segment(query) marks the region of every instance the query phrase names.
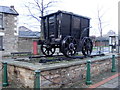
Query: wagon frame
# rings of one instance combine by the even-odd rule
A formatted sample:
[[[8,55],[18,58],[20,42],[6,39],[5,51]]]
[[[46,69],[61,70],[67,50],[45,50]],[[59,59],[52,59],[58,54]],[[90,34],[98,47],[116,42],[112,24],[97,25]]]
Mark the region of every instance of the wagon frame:
[[[59,11],[45,16],[40,18],[43,20],[42,21],[42,26],[44,37],[44,39],[43,40],[39,40],[39,44],[41,45],[41,50],[44,55],[48,56],[52,56],[55,52],[56,48],[59,48],[59,52],[61,52],[67,57],[71,57],[75,55],[76,53],[77,52],[82,51],[83,55],[88,56],[91,54],[93,45],[92,42],[92,41],[89,37],[89,31],[90,25],[89,27],[90,19],[91,18],[86,17],[71,13],[72,12],[61,11]]]

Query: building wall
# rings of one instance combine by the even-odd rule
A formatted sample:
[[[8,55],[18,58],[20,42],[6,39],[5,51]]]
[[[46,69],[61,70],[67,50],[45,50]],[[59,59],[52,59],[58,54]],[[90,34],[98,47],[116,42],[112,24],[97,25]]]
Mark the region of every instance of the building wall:
[[[109,46],[109,41],[101,41],[103,42],[99,41],[95,41],[94,44],[94,46]]]
[[[120,53],[120,0],[118,3],[118,34],[119,44],[118,49],[118,53]]]
[[[3,44],[2,44],[4,51],[3,50],[3,55],[10,55],[12,51],[13,52],[32,52],[33,54],[33,40],[36,40],[33,38],[28,38],[22,37],[18,37],[17,20],[18,22],[17,17],[16,15],[7,14],[3,14],[3,18],[4,28],[2,29],[0,29],[0,37],[2,37],[3,41],[2,39]]]
[[[16,30],[17,32],[17,16],[15,15],[7,14],[3,14],[4,29],[0,29],[0,32],[4,33],[3,38],[3,46],[4,52],[3,50],[3,55],[7,55],[11,53],[12,52],[16,52],[18,48],[17,46],[18,44],[17,45],[18,41],[18,38]]]
[[[33,54],[33,40],[34,40],[36,39],[22,37],[19,37],[18,40],[18,52],[32,52]]]

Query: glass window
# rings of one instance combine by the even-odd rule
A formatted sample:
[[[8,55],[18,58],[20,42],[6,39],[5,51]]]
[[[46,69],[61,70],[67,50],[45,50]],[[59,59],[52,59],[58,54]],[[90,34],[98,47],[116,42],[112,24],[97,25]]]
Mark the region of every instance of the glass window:
[[[4,37],[0,36],[0,50],[4,49],[3,48],[3,38]]]
[[[4,15],[0,14],[0,28],[3,28],[3,16]]]

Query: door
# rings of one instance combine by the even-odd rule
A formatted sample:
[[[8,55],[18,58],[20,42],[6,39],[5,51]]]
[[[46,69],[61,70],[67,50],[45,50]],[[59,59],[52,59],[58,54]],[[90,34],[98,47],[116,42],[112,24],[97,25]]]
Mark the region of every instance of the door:
[[[33,41],[33,54],[35,55],[39,54],[38,53],[37,41]]]

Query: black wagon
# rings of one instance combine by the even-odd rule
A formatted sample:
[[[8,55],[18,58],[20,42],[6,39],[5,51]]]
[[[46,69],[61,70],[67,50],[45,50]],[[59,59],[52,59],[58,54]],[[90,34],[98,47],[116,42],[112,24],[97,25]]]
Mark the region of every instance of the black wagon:
[[[43,40],[39,40],[39,44],[41,45],[41,50],[43,54],[47,56],[52,56],[55,52],[57,47],[58,49],[59,47],[59,52],[64,53],[62,54],[68,57],[74,56],[76,53],[77,52],[82,51],[83,55],[88,56],[91,54],[93,45],[92,42],[93,41],[89,38],[90,18],[83,16],[74,14],[70,12],[62,11],[57,11],[57,12],[47,15],[43,17],[41,17],[43,22],[42,24],[42,28],[44,33],[44,38]]]

